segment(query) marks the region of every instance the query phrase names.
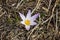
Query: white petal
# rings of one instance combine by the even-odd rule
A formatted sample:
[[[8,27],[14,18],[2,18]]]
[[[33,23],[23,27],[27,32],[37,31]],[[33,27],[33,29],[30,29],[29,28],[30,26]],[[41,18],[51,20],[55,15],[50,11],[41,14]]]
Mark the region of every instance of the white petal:
[[[20,16],[22,20],[25,20],[25,16],[23,14],[19,13]]]
[[[30,28],[30,26],[25,26],[26,30],[29,30]]]
[[[31,17],[31,10],[28,10],[27,16],[26,17],[27,19]]]
[[[24,21],[21,21],[22,24],[24,24]]]
[[[31,25],[37,25],[37,23],[35,22],[31,22],[30,26]]]
[[[35,21],[36,19],[39,15],[39,13],[34,15],[31,17],[31,20]]]

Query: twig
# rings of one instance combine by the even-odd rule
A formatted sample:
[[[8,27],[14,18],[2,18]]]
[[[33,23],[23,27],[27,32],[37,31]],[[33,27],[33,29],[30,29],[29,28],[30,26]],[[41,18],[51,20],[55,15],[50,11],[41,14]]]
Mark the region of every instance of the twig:
[[[58,25],[57,27],[58,22],[57,24],[58,18],[58,10],[56,10],[56,35],[58,32]]]
[[[44,7],[41,8],[44,9],[47,13],[48,11],[48,9]]]
[[[18,36],[24,33],[22,32],[23,33],[18,33],[16,36],[11,39],[12,40]]]
[[[48,9],[49,11],[50,7],[52,0],[50,0],[49,3]]]
[[[6,11],[0,15],[1,18],[6,12]]]
[[[17,9],[23,1],[24,0],[22,0],[17,4],[16,9]]]
[[[33,10],[32,13],[36,10],[38,9],[41,4],[40,3],[41,0],[38,0],[38,2],[36,6]]]
[[[50,0],[49,3],[49,4],[48,8],[42,7],[42,9],[43,9],[47,12],[48,12],[51,4],[52,0]]]
[[[56,0],[55,4],[52,10],[52,15],[54,12],[55,8],[57,5],[59,1],[60,0]]]
[[[48,21],[54,16],[52,14],[49,18],[41,23],[42,25]]]
[[[36,25],[35,28],[32,29],[30,34],[27,39],[28,40],[29,40],[30,37],[33,32],[37,27],[38,29],[38,27],[40,23]]]
[[[2,9],[0,6],[0,11],[1,13]]]

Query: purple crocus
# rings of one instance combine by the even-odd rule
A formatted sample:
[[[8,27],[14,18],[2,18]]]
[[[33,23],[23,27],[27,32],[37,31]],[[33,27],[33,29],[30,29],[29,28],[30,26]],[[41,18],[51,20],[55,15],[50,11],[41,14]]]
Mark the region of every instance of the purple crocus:
[[[21,13],[19,13],[20,16],[22,20],[21,23],[25,25],[26,30],[29,30],[30,29],[30,25],[36,25],[38,23],[34,22],[39,15],[39,13],[35,14],[36,15],[31,16],[31,10],[28,10],[28,12],[26,16],[26,17]]]

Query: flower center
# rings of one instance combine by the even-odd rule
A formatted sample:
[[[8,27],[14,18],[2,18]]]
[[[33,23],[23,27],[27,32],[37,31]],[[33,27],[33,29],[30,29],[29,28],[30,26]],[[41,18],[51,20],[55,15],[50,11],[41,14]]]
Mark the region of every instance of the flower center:
[[[30,20],[25,20],[25,24],[27,25],[30,25]]]

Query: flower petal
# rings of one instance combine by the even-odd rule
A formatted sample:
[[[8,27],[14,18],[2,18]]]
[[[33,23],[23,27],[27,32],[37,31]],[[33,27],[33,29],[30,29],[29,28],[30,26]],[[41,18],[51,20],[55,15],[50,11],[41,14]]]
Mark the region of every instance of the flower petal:
[[[31,17],[32,22],[33,20],[34,22],[39,15],[39,13],[34,15]]]
[[[23,14],[19,13],[20,16],[22,20],[25,20],[25,16]]]
[[[37,23],[35,22],[31,22],[30,26],[31,25],[37,25]]]
[[[26,30],[29,30],[30,28],[30,26],[25,26]]]
[[[31,10],[28,10],[27,16],[26,17],[27,19],[31,17]]]
[[[24,21],[21,21],[22,24],[24,24]]]

